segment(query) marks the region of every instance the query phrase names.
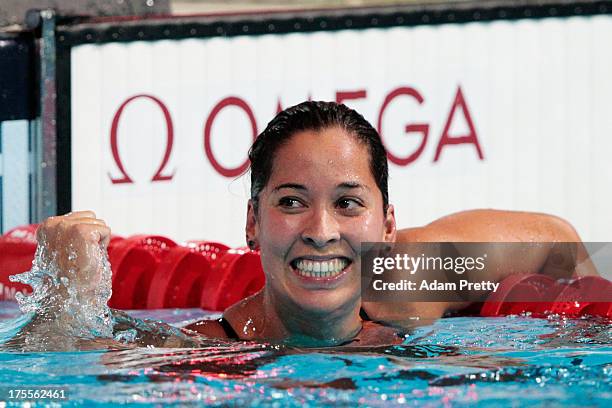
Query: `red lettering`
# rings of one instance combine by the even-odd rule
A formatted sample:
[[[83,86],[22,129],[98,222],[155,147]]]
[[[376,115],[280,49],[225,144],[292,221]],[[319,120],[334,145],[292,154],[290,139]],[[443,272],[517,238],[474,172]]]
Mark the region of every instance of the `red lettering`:
[[[169,111],[163,102],[154,96],[146,94],[139,94],[130,97],[120,105],[112,120],[110,139],[112,155],[120,176],[115,178],[108,174],[112,184],[133,183],[132,178],[127,174],[118,150],[118,128],[121,117],[127,105],[138,98],[145,98],[154,102],[162,111],[166,124],[167,139],[165,152],[162,161],[152,178],[151,182],[172,180],[175,172],[164,174],[172,152],[174,136],[172,119]],[[437,146],[433,162],[439,162],[443,148],[449,145],[470,144],[474,145],[478,158],[484,161],[484,156],[479,142],[477,133],[466,101],[459,85]],[[226,177],[235,177],[243,173],[249,166],[248,158],[237,167],[229,168],[222,166],[216,158],[211,148],[212,129],[214,122],[218,115],[225,108],[233,106],[242,110],[249,121],[254,142],[257,136],[257,126],[256,119],[250,106],[246,101],[237,96],[228,96],[219,101],[212,109],[206,120],[204,128],[204,145],[205,155],[217,173]],[[405,156],[398,156],[388,151],[388,158],[390,162],[400,166],[406,166],[417,160],[422,154],[428,141],[430,127],[429,123],[409,123],[404,126],[405,135],[417,135],[420,139],[418,146],[414,151]],[[378,113],[377,129],[384,144],[383,126],[384,116],[388,107],[399,97],[409,97],[420,105],[424,104],[424,98],[415,88],[405,86],[394,89],[386,95]],[[363,89],[336,91],[335,95],[337,103],[367,98],[367,91]],[[468,127],[467,135],[451,135],[450,130],[460,107]],[[277,114],[283,110],[281,98],[279,97],[275,106]],[[312,99],[309,93],[308,100]]]
[[[342,103],[347,100],[349,100],[362,99],[367,97],[367,93],[366,90],[358,90],[354,91],[337,91],[336,94],[336,102],[338,103]]]
[[[230,96],[223,99],[218,103],[214,107],[209,115],[205,125],[204,134],[204,143],[205,153],[214,169],[223,176],[228,177],[235,177],[243,173],[249,166],[248,157],[243,164],[235,168],[225,168],[217,161],[213,154],[210,141],[211,139],[211,132],[213,123],[218,114],[225,108],[231,106],[235,106],[243,110],[246,114],[251,124],[253,141],[257,138],[257,127],[256,120],[252,111],[248,104],[243,99],[234,96]]]
[[[418,148],[410,155],[406,157],[400,157],[396,156],[388,150],[387,155],[390,161],[396,165],[405,166],[416,160],[422,153],[426,145],[428,137],[429,125],[427,124],[410,124],[405,126],[405,134],[415,133],[423,135],[422,136],[421,142]],[[409,96],[415,99],[420,105],[425,101],[418,91],[411,87],[400,87],[390,92],[386,97],[379,112],[378,121],[378,131],[382,140],[383,136],[382,129],[383,115],[389,104],[396,98],[400,96]]]
[[[443,131],[436,149],[436,153],[433,162],[437,162],[441,154],[443,147],[447,145],[472,144],[475,146],[479,159],[483,160],[484,158],[473,123],[467,104],[462,93],[461,87],[459,85],[453,104]],[[465,136],[449,136],[449,130],[451,125],[456,111],[458,107],[460,107],[464,115],[467,124],[469,128],[469,134]]]
[[[163,113],[166,124],[166,128],[167,140],[165,154],[159,167],[151,180],[152,182],[159,181],[167,181],[173,179],[174,173],[167,175],[162,174],[169,160],[171,154],[173,143],[173,124],[169,111],[161,100],[151,95],[144,94],[140,94],[131,97],[122,103],[113,118],[110,136],[111,149],[114,160],[122,176],[119,178],[113,178],[109,172],[108,175],[113,184],[130,183],[134,183],[125,170],[119,154],[117,142],[118,136],[118,127],[120,118],[123,111],[129,103],[138,98],[146,98],[151,100],[159,106]]]

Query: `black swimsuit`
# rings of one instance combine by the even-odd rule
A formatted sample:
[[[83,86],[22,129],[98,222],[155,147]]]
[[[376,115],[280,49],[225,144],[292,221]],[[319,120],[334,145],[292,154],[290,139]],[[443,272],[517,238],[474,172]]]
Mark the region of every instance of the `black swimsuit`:
[[[237,340],[241,340],[237,333],[228,321],[223,317],[222,317],[217,320],[225,332],[228,339]],[[360,308],[359,315],[363,321],[369,321],[371,320],[363,308]]]
[[[225,332],[226,335],[228,339],[236,340],[240,340],[240,339],[237,333],[230,324],[224,317],[222,317],[217,320]]]
[[[363,308],[360,308],[359,314],[360,318],[364,321],[369,321],[371,320]]]

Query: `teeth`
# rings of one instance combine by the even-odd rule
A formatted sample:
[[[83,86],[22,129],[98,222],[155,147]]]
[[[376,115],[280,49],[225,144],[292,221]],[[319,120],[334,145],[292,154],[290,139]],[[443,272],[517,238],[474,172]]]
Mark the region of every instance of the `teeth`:
[[[345,259],[335,258],[334,259],[326,261],[298,260],[295,264],[297,270],[300,275],[308,277],[323,278],[336,276],[347,266],[348,262]]]

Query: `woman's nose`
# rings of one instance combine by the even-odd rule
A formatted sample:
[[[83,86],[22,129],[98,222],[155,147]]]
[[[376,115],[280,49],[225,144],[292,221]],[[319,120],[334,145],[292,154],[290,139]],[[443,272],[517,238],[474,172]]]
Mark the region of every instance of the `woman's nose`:
[[[305,243],[320,248],[324,247],[329,244],[340,240],[339,224],[333,215],[326,209],[314,212],[308,221],[302,233],[302,238]]]

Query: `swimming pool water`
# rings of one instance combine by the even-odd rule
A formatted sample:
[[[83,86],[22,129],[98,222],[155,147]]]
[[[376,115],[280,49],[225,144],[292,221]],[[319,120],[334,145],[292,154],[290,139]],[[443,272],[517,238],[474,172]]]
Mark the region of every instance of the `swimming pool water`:
[[[70,401],[62,405],[111,406],[122,404],[138,406],[166,404],[185,406],[206,404],[224,406],[316,406],[330,404],[345,406],[493,406],[609,406],[612,401],[612,325],[609,319],[566,319],[558,317],[543,319],[513,316],[496,318],[465,317],[445,318],[418,328],[399,346],[345,350],[298,350],[262,344],[244,343],[200,349],[174,349],[144,348],[116,351],[33,353],[0,352],[0,384],[21,387],[41,385],[62,385],[68,387]],[[202,310],[188,310],[131,312],[137,316],[164,320],[179,326],[206,315]],[[0,302],[0,321],[5,322],[19,313],[14,303]]]

